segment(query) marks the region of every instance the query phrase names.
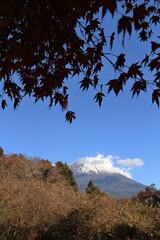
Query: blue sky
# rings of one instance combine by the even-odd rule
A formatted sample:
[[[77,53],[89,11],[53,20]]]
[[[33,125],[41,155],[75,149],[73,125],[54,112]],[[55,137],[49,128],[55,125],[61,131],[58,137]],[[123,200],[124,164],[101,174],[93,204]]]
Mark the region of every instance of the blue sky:
[[[41,103],[33,104],[31,99],[25,99],[19,108],[15,112],[10,105],[5,111],[0,110],[1,117],[0,121],[1,125],[1,133],[0,144],[4,149],[6,154],[13,153],[23,153],[30,157],[38,157],[49,160],[53,162],[60,161],[70,163],[75,161],[80,158],[87,157],[93,157],[98,154],[118,156],[122,159],[128,159],[141,158],[144,162],[144,166],[136,166],[130,171],[134,179],[144,184],[149,185],[154,182],[159,188],[159,169],[160,165],[159,158],[160,154],[159,141],[160,131],[159,126],[160,112],[156,105],[151,105],[151,100],[149,94],[143,94],[137,99],[131,99],[130,95],[127,91],[121,94],[117,98],[112,94],[107,96],[101,108],[92,101],[92,93],[82,93],[73,90],[71,98],[71,109],[76,110],[77,114],[77,119],[71,125],[65,122],[63,114],[59,108],[53,108],[49,110],[46,103]]]
[[[109,155],[118,156],[120,160],[139,158],[145,163],[141,166],[126,166],[135,180],[147,185],[154,183],[160,189],[160,179],[159,175],[160,163],[160,130],[159,126],[160,118],[160,111],[156,105],[152,105],[150,92],[140,94],[138,98],[131,99],[130,86],[126,87],[123,92],[117,97],[112,93],[105,98],[101,108],[92,101],[95,93],[90,90],[87,92],[81,92],[77,83],[81,79],[71,79],[69,84],[70,88],[70,101],[69,108],[76,112],[77,119],[71,125],[65,122],[64,115],[59,107],[48,109],[48,102],[43,102],[33,103],[33,99],[25,98],[15,112],[11,103],[5,111],[0,109],[0,124],[1,128],[0,137],[0,144],[3,148],[6,154],[15,153],[21,153],[31,157],[38,157],[49,160],[53,162],[61,161],[69,164],[80,158],[89,157],[94,157],[101,153],[105,157]],[[129,64],[133,61],[139,61],[142,52],[149,52],[148,46],[142,43],[138,46],[135,37],[126,39],[126,49],[122,49],[121,44],[120,36],[117,40],[116,52],[123,52],[130,55],[127,59]],[[104,69],[100,74],[103,82],[107,80],[108,76],[112,76],[110,69]],[[114,159],[114,166],[125,167],[117,164],[118,160]],[[150,77],[148,73],[145,74]]]

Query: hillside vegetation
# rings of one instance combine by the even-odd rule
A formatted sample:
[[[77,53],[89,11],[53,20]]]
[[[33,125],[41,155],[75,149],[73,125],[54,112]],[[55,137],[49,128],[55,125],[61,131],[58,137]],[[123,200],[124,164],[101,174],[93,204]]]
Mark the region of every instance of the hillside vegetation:
[[[100,191],[91,191],[95,187],[90,183],[87,193],[79,193],[77,189],[77,185],[74,179],[73,174],[66,164],[59,162],[53,166],[48,160],[34,159],[30,160],[22,155],[6,155],[2,152],[0,155],[0,240],[108,240],[118,240],[143,239],[148,240],[152,239],[156,240],[160,240],[160,224],[159,191],[151,191],[147,189],[148,193],[141,193],[134,198],[116,199]],[[152,204],[152,200],[155,195],[154,202],[157,204]]]

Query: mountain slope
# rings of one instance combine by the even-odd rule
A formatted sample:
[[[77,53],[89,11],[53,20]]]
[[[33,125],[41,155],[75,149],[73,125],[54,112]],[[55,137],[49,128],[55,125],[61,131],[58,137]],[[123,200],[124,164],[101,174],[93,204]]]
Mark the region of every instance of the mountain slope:
[[[95,186],[99,187],[102,190],[112,195],[119,197],[129,197],[133,196],[137,193],[145,188],[146,187],[142,184],[137,182],[130,178],[129,173],[125,172],[118,168],[113,167],[113,165],[109,162],[105,162],[100,159],[93,160],[89,158],[85,158],[87,159],[81,159],[71,164],[70,163],[70,167],[73,172],[78,185],[80,192],[84,192],[87,186],[89,181],[92,180]]]

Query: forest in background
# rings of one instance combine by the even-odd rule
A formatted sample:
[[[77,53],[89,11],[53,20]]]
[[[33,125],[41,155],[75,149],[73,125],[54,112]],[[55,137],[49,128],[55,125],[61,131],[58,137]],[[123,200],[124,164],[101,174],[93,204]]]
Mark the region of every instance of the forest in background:
[[[152,239],[156,240],[160,239],[160,192],[152,187],[147,187],[145,191],[132,198],[117,199],[101,191],[90,181],[85,193],[78,192],[78,188],[72,172],[66,164],[58,162],[54,165],[47,160],[38,159],[29,159],[21,154],[4,155],[2,147],[0,150],[0,240],[93,240],[116,240],[143,239],[148,240]]]

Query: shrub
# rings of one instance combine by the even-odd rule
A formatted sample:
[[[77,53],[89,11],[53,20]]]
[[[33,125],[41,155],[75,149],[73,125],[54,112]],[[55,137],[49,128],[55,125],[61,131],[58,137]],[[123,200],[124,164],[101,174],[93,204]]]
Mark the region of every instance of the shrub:
[[[99,188],[95,186],[93,182],[90,180],[86,189],[86,193],[89,194],[99,194],[103,193]]]
[[[0,147],[0,156],[4,155],[4,151],[2,147]]]
[[[63,176],[64,176],[67,181],[69,185],[69,186],[73,187],[75,191],[78,191],[78,186],[75,180],[74,175],[72,171],[66,163],[64,165],[63,163],[59,161],[59,162],[56,163],[56,167],[59,169],[59,173]]]

